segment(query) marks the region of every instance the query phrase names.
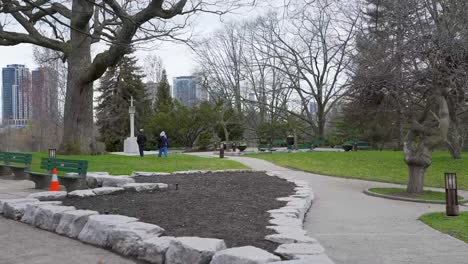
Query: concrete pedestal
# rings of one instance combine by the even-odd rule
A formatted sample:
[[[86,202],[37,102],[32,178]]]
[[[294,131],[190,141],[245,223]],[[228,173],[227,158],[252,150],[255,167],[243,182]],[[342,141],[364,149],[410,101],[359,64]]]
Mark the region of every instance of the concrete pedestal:
[[[130,137],[126,139],[125,138],[124,145],[124,153],[139,153],[139,150],[137,142],[137,138],[135,137]]]

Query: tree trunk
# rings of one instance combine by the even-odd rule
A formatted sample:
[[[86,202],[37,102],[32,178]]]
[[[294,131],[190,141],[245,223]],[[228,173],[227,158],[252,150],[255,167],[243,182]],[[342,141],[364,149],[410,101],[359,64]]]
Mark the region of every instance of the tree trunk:
[[[451,125],[451,129],[448,132],[446,144],[451,155],[453,159],[461,159],[462,157],[462,151],[464,143],[464,138],[460,131],[458,124],[452,119]]]
[[[64,116],[64,131],[60,148],[58,153],[65,154],[93,154],[95,151],[95,141],[93,129],[93,82],[83,82],[84,73],[91,66],[91,40],[90,36],[80,32],[89,32],[89,21],[78,15],[73,17],[71,22],[74,28],[80,31],[72,29],[70,34],[71,40],[71,48],[68,53],[68,63],[67,86]],[[81,16],[92,15],[94,7],[92,2],[80,1],[73,1],[73,9],[82,10]]]
[[[422,194],[423,192],[424,180],[426,168],[417,166],[409,165],[408,164],[409,172],[409,179],[407,187],[407,192],[411,194]]]
[[[426,169],[431,165],[432,161],[432,152],[427,145],[427,138],[424,133],[420,133],[414,130],[410,130],[406,138],[404,146],[405,160],[409,170],[409,178],[407,188],[407,192],[410,194],[422,194],[424,185],[424,181],[425,173]]]

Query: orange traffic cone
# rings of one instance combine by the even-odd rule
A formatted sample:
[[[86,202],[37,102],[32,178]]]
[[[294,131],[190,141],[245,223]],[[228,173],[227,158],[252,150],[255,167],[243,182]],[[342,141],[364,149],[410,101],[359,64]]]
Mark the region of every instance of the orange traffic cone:
[[[52,179],[50,185],[49,191],[60,191],[60,187],[59,185],[57,173],[57,169],[55,167],[52,171]]]

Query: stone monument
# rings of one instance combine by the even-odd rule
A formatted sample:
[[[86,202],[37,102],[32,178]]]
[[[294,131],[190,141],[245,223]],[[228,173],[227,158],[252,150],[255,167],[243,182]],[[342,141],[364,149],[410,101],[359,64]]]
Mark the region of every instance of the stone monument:
[[[124,142],[124,153],[132,154],[135,153],[139,153],[139,147],[138,149],[137,139],[134,134],[134,123],[135,107],[133,104],[134,100],[131,96],[129,111],[130,117],[130,137],[126,138]]]

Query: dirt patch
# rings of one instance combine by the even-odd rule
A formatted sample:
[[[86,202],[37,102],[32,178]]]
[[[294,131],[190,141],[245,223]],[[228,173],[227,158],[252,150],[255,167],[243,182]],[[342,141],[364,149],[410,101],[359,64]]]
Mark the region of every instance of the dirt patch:
[[[218,173],[169,176],[136,177],[136,182],[159,182],[169,184],[169,190],[143,193],[129,193],[82,198],[68,198],[64,200],[64,205],[72,205],[81,209],[95,210],[101,213],[118,214],[139,218],[143,222],[157,224],[166,230],[165,235],[174,236],[194,236],[224,239],[228,247],[252,245],[272,252],[278,245],[272,242],[264,240],[265,236],[274,232],[265,228],[270,218],[267,211],[285,206],[285,202],[276,201],[276,198],[292,195],[295,185],[282,179],[257,172],[231,173]]]

